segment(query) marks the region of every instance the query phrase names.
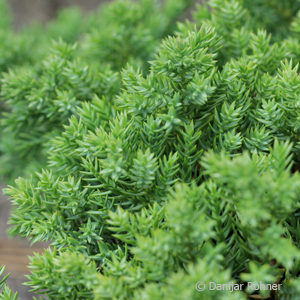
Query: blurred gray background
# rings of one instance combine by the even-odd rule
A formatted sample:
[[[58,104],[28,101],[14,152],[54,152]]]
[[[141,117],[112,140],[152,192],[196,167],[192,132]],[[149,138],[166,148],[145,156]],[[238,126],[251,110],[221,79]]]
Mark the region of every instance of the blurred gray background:
[[[23,24],[28,24],[34,20],[45,22],[54,17],[56,13],[59,8],[68,6],[72,5],[79,6],[85,11],[94,10],[101,2],[108,2],[112,0],[8,0],[8,1],[12,8],[13,12],[15,16],[15,25],[16,29],[20,28]]]

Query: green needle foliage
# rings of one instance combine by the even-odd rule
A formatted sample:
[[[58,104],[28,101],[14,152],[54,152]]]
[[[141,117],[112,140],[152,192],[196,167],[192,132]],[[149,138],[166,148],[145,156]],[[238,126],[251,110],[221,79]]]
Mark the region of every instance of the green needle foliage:
[[[218,25],[225,25],[221,30],[227,31],[229,25],[234,26],[237,31],[245,29],[241,28],[245,26],[250,26],[253,28],[263,28],[272,34],[272,38],[276,40],[284,38],[289,34],[291,21],[297,14],[300,8],[300,0],[286,0],[284,1],[278,0],[210,0],[204,2],[204,5],[200,6],[197,14],[202,17],[219,21]],[[243,40],[247,37],[239,35],[239,39]],[[240,28],[236,26],[240,24]]]
[[[100,11],[96,14],[96,18],[91,20],[93,24],[93,29],[85,38],[83,42],[83,54],[91,62],[98,60],[105,62],[109,61],[113,69],[118,71],[129,62],[135,65],[140,65],[146,67],[147,61],[151,57],[161,38],[173,32],[176,21],[182,14],[195,0],[166,0],[162,1],[152,0],[141,0],[135,2],[131,0],[118,0],[101,7]]]
[[[59,38],[69,43],[73,43],[79,40],[82,33],[90,30],[88,25],[90,21],[88,18],[84,18],[81,11],[75,7],[68,8],[61,11],[56,18],[45,26],[42,26],[38,23],[34,23],[24,27],[17,34],[13,28],[13,19],[10,10],[6,1],[1,0],[0,5],[0,15],[1,19],[0,24],[0,34],[1,40],[0,51],[1,55],[0,60],[0,77],[2,78],[4,72],[15,66],[29,65],[40,64],[40,61],[48,52],[53,40]]]
[[[76,47],[65,43],[61,41],[55,44],[47,58],[42,61],[41,65],[33,69],[32,68],[18,69],[5,74],[2,83],[2,96],[5,100],[9,111],[3,114],[2,124],[4,128],[4,139],[5,153],[2,157],[3,164],[7,166],[5,169],[8,173],[10,164],[12,173],[14,170],[13,161],[19,160],[18,165],[25,169],[26,167],[33,168],[33,162],[37,162],[43,163],[44,155],[43,151],[45,143],[53,136],[60,133],[62,126],[75,111],[80,102],[91,100],[95,97],[105,97],[107,102],[110,102],[113,95],[118,91],[119,85],[118,74],[114,73],[107,68],[102,68],[96,65],[88,67],[75,57],[75,53]]]
[[[43,27],[39,24],[33,24],[27,27],[21,29],[19,33],[15,33],[12,26],[12,18],[6,2],[1,0],[0,5],[0,36],[1,40],[0,51],[0,115],[1,119],[0,134],[1,141],[0,146],[0,156],[1,168],[0,175],[12,179],[21,174],[24,174],[30,170],[35,170],[44,158],[41,153],[40,149],[36,152],[33,148],[28,151],[29,144],[34,145],[40,142],[40,147],[45,138],[37,134],[39,129],[41,134],[43,129],[37,127],[42,125],[35,123],[38,119],[43,119],[42,112],[26,113],[30,105],[23,97],[27,97],[26,93],[32,88],[37,87],[38,81],[35,79],[40,76],[44,67],[41,64],[41,60],[45,59],[45,64],[47,63],[45,57],[49,56],[49,49],[53,44],[53,39],[61,38],[61,40],[73,43],[79,39],[83,31],[88,31],[87,20],[84,19],[80,10],[75,8],[69,8],[60,12],[55,20]],[[43,80],[45,85],[48,80],[48,85],[56,84],[50,81],[56,76],[55,72],[51,73],[49,64],[53,63],[52,69],[58,71],[59,66],[58,57],[55,61],[52,54],[52,62],[48,60],[48,67],[49,78]],[[16,117],[21,122],[18,126],[18,130],[13,129],[7,124],[11,121],[3,121],[4,115],[10,113],[8,119]],[[24,138],[31,125],[36,133],[31,132],[32,137]],[[50,52],[59,51],[58,46],[54,45]],[[26,123],[30,123],[29,127],[26,125],[22,134],[20,128]],[[41,92],[40,97],[49,98],[48,94]],[[60,128],[60,123],[55,123],[54,127]],[[47,130],[49,131],[54,130],[53,126]],[[11,103],[17,104],[12,108]],[[19,145],[21,138],[23,145]],[[11,84],[6,83],[11,79]],[[46,98],[41,101],[47,101]]]
[[[1,266],[0,269],[0,299],[3,300],[18,300],[18,293],[13,293],[6,284],[6,281],[9,276],[10,275],[7,275],[3,277],[3,273],[5,268],[3,267],[5,266]]]
[[[293,10],[287,25],[288,36],[281,38],[281,32],[257,21],[260,4],[248,10],[246,1],[209,1],[211,9],[199,8],[194,15],[195,22],[178,23],[176,33],[165,38],[156,49],[140,48],[140,55],[132,62],[134,51],[126,52],[107,69],[104,54],[117,55],[110,46],[121,45],[115,41],[104,51],[99,45],[99,62],[92,63],[82,57],[68,44],[60,41],[47,59],[28,76],[11,72],[5,76],[3,91],[12,108],[4,120],[4,125],[16,134],[14,138],[24,150],[47,153],[48,166],[30,177],[17,179],[5,192],[11,197],[14,208],[10,221],[12,234],[28,238],[33,242],[50,241],[52,246],[42,254],[31,257],[29,281],[25,283],[38,293],[47,295],[49,299],[148,299],[245,299],[254,292],[256,297],[297,300],[300,296],[299,282],[300,266],[299,234],[300,184],[300,105],[299,48],[297,2],[288,2]],[[154,21],[139,5],[157,5],[152,1],[139,1],[123,14],[126,1],[117,1],[103,15],[118,26],[110,31],[120,38],[121,22],[128,22],[128,50],[143,30],[156,28],[156,41],[170,26],[153,27],[147,22]],[[246,286],[238,291],[195,289],[197,283],[235,283]],[[247,282],[283,285],[279,291],[247,289]],[[170,1],[165,7],[166,17],[174,16],[186,6]],[[91,33],[83,43],[88,48],[97,34],[100,40],[108,35]],[[143,59],[151,57],[148,69]],[[20,111],[25,112],[29,117],[20,118]],[[25,143],[26,139],[37,143]]]
[[[288,0],[284,1],[276,0],[263,1],[259,0],[244,0],[243,2],[245,7],[249,10],[250,14],[254,17],[253,21],[257,22],[260,27],[264,27],[269,31],[273,33],[275,38],[283,37],[287,34],[291,19],[296,15],[300,8],[300,0]]]
[[[44,152],[48,140],[62,131],[62,125],[67,123],[68,118],[75,113],[75,108],[85,101],[90,101],[95,98],[105,98],[107,103],[103,109],[113,114],[113,98],[118,92],[121,84],[117,73],[113,73],[110,69],[119,71],[129,61],[136,66],[143,65],[145,73],[148,69],[147,61],[154,52],[162,37],[173,32],[176,21],[192,3],[192,1],[179,0],[168,0],[163,3],[150,0],[137,1],[121,0],[99,8],[97,12],[84,18],[79,10],[75,8],[67,9],[59,13],[56,19],[43,28],[38,24],[32,25],[22,31],[19,43],[4,31],[5,37],[9,44],[3,46],[8,55],[0,57],[0,73],[1,69],[1,59],[3,59],[3,71],[10,71],[6,73],[2,73],[1,90],[0,96],[3,101],[1,142],[0,153],[1,170],[0,174],[10,180],[37,170],[39,166],[45,166],[46,156]],[[39,49],[30,53],[31,48]],[[30,56],[24,55],[28,49]],[[13,64],[20,66],[12,69]],[[55,38],[59,41],[50,43]],[[22,47],[25,42],[26,51]],[[12,50],[16,49],[16,55]]]
[[[5,0],[0,0],[0,36],[1,40],[0,49],[0,73],[7,71],[10,67],[23,64],[30,60],[30,53],[31,39],[26,38],[21,34],[16,34],[13,30],[11,13],[8,5]]]

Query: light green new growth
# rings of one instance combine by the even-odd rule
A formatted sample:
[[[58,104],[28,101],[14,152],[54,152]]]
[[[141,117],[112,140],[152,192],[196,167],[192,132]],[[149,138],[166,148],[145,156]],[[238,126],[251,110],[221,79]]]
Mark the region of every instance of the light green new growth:
[[[30,177],[20,178],[5,191],[11,197],[14,209],[10,221],[12,234],[28,238],[33,242],[50,241],[52,246],[42,254],[36,254],[31,259],[28,285],[35,291],[52,299],[172,300],[177,299],[244,299],[253,294],[258,297],[276,297],[280,299],[298,299],[300,294],[299,284],[300,264],[299,235],[300,174],[300,136],[299,13],[300,1],[263,1],[216,0],[196,9],[193,20],[179,23],[175,32],[160,40],[174,29],[173,22],[186,7],[184,1],[168,1],[162,10],[156,1],[117,1],[102,11],[103,20],[91,19],[92,25],[101,27],[107,22],[107,31],[94,29],[78,42],[78,49],[62,41],[56,44],[44,63],[20,72],[19,68],[4,75],[2,94],[11,108],[2,122],[14,135],[9,142],[15,146],[16,156],[25,151],[47,155],[47,166]],[[207,289],[201,292],[195,289],[196,282],[236,283],[244,285],[256,281],[265,284],[283,284],[280,291],[246,289],[233,292]]]

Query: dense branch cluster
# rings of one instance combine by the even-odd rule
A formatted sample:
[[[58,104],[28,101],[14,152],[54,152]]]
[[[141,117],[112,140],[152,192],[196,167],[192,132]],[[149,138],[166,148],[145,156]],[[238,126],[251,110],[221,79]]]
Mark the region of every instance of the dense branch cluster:
[[[31,170],[36,168],[30,161],[34,161],[44,169],[18,180],[6,190],[14,205],[11,232],[34,241],[51,241],[51,247],[42,254],[32,256],[28,286],[51,299],[162,299],[244,299],[254,291],[195,290],[196,282],[238,283],[259,282],[266,284],[282,283],[283,288],[276,292],[261,289],[255,292],[264,297],[273,296],[279,299],[298,299],[300,295],[299,281],[300,267],[299,231],[300,177],[298,172],[300,165],[300,22],[300,1],[265,1],[213,0],[195,10],[192,21],[181,22],[175,27],[174,22],[191,3],[184,1],[167,1],[162,9],[155,1],[143,0],[139,2],[118,1],[102,10],[103,19],[90,18],[87,27],[93,29],[80,37],[77,48],[65,37],[50,48],[42,63],[27,67],[19,66],[2,76],[2,97],[7,108],[2,121],[7,143],[6,159],[17,157]]]

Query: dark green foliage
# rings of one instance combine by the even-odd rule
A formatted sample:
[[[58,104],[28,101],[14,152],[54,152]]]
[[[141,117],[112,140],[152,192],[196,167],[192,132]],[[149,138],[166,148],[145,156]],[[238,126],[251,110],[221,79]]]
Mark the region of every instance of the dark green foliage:
[[[6,71],[15,66],[26,65],[30,64],[30,66],[36,63],[40,63],[40,59],[49,51],[53,39],[58,39],[60,38],[66,42],[73,43],[80,38],[81,33],[88,31],[88,21],[82,15],[81,10],[74,8],[69,8],[64,10],[59,13],[56,19],[50,22],[46,26],[42,27],[41,24],[35,24],[22,28],[18,33],[14,32],[12,22],[11,13],[6,2],[1,0],[0,5],[0,15],[1,19],[0,24],[0,28],[1,44],[0,49],[1,53],[0,62],[0,72]]]
[[[94,98],[106,98],[105,102],[113,108],[112,97],[118,93],[120,84],[118,78],[118,74],[111,72],[110,68],[120,70],[129,60],[136,65],[143,65],[146,71],[147,59],[151,56],[161,38],[165,35],[172,32],[175,22],[189,5],[192,1],[178,1],[168,0],[163,4],[153,1],[144,0],[139,3],[121,0],[100,8],[98,12],[88,17],[83,18],[82,13],[76,8],[68,9],[59,13],[57,19],[51,22],[44,28],[34,25],[24,30],[20,36],[20,43],[6,33],[4,33],[9,45],[4,45],[8,57],[2,57],[5,71],[14,64],[16,65],[27,64],[21,68],[16,68],[3,75],[1,97],[4,101],[5,112],[2,117],[2,124],[3,130],[0,151],[2,155],[0,160],[2,167],[0,173],[10,179],[22,174],[29,174],[40,166],[44,166],[46,161],[44,150],[49,139],[61,132],[62,126],[75,111],[76,107],[81,105],[81,101],[90,101]],[[24,56],[24,54],[38,45],[39,50]],[[50,47],[50,41],[55,38],[60,40]],[[79,40],[78,46],[71,44]],[[111,110],[104,104],[105,110]],[[21,48],[23,42],[26,49]],[[12,50],[16,47],[16,55]],[[153,11],[149,16],[148,11]]]
[[[298,21],[296,14],[297,2],[287,2],[290,15],[286,25],[290,35],[281,40],[282,31],[269,26],[269,21],[258,23],[260,4],[248,10],[247,1],[210,1],[211,10],[200,7],[195,15],[195,22],[180,23],[175,34],[164,39],[156,50],[158,39],[170,30],[169,21],[159,23],[156,18],[146,14],[146,7],[158,7],[155,1],[119,1],[108,7],[99,23],[108,21],[107,32],[94,30],[84,41],[78,54],[70,44],[59,42],[44,64],[28,71],[34,76],[12,73],[6,75],[2,92],[11,104],[11,112],[7,114],[3,124],[17,135],[14,140],[24,149],[47,153],[49,167],[26,178],[20,178],[6,191],[11,197],[14,208],[10,222],[12,234],[29,238],[32,242],[49,240],[53,249],[32,258],[28,285],[52,299],[243,299],[254,292],[248,289],[232,292],[221,290],[199,292],[194,288],[197,282],[235,283],[244,284],[252,280],[266,284],[282,283],[282,289],[275,294],[278,299],[299,299],[300,254],[299,248],[300,162],[300,93]],[[170,1],[165,6],[166,21],[174,18],[184,7],[182,2]],[[80,57],[93,43],[100,48],[88,58]],[[117,70],[129,62],[120,73],[113,73],[105,64],[111,60],[113,69]],[[95,37],[108,40],[116,32],[107,49]],[[269,297],[271,292],[261,289],[255,293],[263,297]],[[29,117],[20,118],[19,110],[27,112]],[[124,40],[129,48],[122,53]],[[154,40],[149,44],[144,42],[150,37]],[[149,68],[144,60],[150,57]],[[277,18],[283,18],[281,9]],[[95,57],[102,58],[95,64]]]
[[[11,12],[8,5],[5,0],[0,0],[0,37],[1,41],[0,48],[0,76],[2,77],[1,73],[8,70],[8,68],[15,65],[22,64],[28,60],[30,60],[30,41],[25,39],[25,37],[19,34],[13,33]]]
[[[59,11],[55,19],[49,22],[46,27],[46,34],[47,38],[57,39],[60,38],[69,43],[72,43],[76,41],[80,38],[82,34],[89,30],[88,23],[89,22],[88,17],[85,17],[80,9],[76,7],[72,7],[70,8],[66,8]]]
[[[1,163],[0,174],[11,179],[21,174],[25,174],[31,170],[36,170],[42,156],[40,151],[28,151],[28,147],[31,148],[32,144],[40,143],[39,148],[41,148],[41,143],[47,138],[37,135],[38,130],[43,131],[38,124],[44,116],[37,111],[33,114],[24,112],[30,110],[27,106],[29,100],[25,102],[23,97],[28,96],[30,88],[37,88],[37,82],[31,78],[40,76],[42,67],[41,60],[49,53],[49,48],[53,43],[52,39],[59,38],[71,42],[78,40],[82,30],[87,30],[87,26],[83,26],[82,15],[78,9],[73,8],[62,11],[59,15],[57,19],[49,23],[45,28],[37,24],[24,28],[17,34],[13,30],[9,11],[5,1],[1,1],[0,6],[0,17],[1,15],[0,32],[1,41],[0,50],[0,76],[1,80],[0,85],[1,92],[0,103],[0,117],[2,118],[5,113],[11,112],[11,104],[17,104],[9,118],[13,119],[13,123],[16,124],[16,120],[21,121],[19,125],[19,130],[15,131],[10,127],[7,127],[7,121],[1,120],[0,133],[1,142],[0,147]],[[34,128],[35,133],[30,132],[30,137],[24,138],[20,138],[20,134],[26,135],[30,126]],[[48,61],[48,73],[51,74],[50,65],[52,63],[58,65],[58,60]],[[25,122],[32,124],[22,128]],[[48,126],[47,130],[52,131],[54,128]],[[8,87],[7,81],[13,80]],[[9,75],[4,74],[5,71],[9,71]],[[3,84],[7,90],[3,92]],[[75,23],[78,30],[74,31]],[[57,130],[60,126],[60,123],[54,123],[58,125]],[[20,128],[26,129],[21,133]],[[44,85],[48,79],[44,78]],[[20,139],[24,143],[20,146]],[[49,83],[53,79],[49,77]],[[52,66],[53,70],[58,67]],[[62,109],[57,106],[57,110]]]
[[[284,1],[278,0],[262,0],[244,0],[244,5],[249,11],[252,17],[254,22],[260,27],[266,28],[269,32],[273,33],[275,38],[281,37],[285,37],[288,31],[290,24],[292,18],[296,15],[300,8],[300,0],[288,0]]]
[[[214,22],[216,22],[217,27],[223,32],[236,37],[237,39],[233,41],[239,43],[239,36],[241,45],[246,41],[248,33],[244,30],[248,28],[265,29],[272,34],[274,39],[283,39],[289,33],[291,22],[298,12],[300,8],[300,0],[285,0],[287,1],[276,0],[208,0],[201,8],[199,5],[199,9],[196,15],[201,18],[209,19]],[[231,33],[229,29],[233,30]]]
[[[62,129],[62,125],[66,123],[69,117],[74,114],[77,107],[83,101],[91,100],[95,97],[105,97],[109,103],[113,95],[118,92],[119,84],[118,75],[110,71],[109,68],[102,68],[96,65],[89,67],[76,58],[75,51],[76,47],[62,42],[58,42],[53,48],[47,58],[38,66],[35,69],[29,68],[18,69],[17,72],[12,71],[6,74],[2,82],[2,97],[6,100],[6,104],[9,111],[3,114],[2,126],[5,128],[3,133],[6,138],[5,143],[7,155],[2,155],[2,161],[6,161],[6,173],[9,169],[9,165],[14,170],[13,161],[19,160],[19,167],[27,168],[28,161],[38,162],[44,160],[43,149],[44,145],[51,137],[56,135]],[[28,166],[32,169],[32,164]]]
[[[93,29],[83,41],[83,54],[91,61],[99,60],[103,62],[109,62],[114,70],[119,70],[129,62],[135,65],[147,67],[147,61],[152,56],[162,37],[173,32],[175,26],[175,22],[182,14],[194,1],[192,0],[166,0],[162,1],[152,0],[141,0],[135,2],[131,0],[118,0],[108,4],[105,8],[102,6],[100,11],[95,15],[93,23]]]

